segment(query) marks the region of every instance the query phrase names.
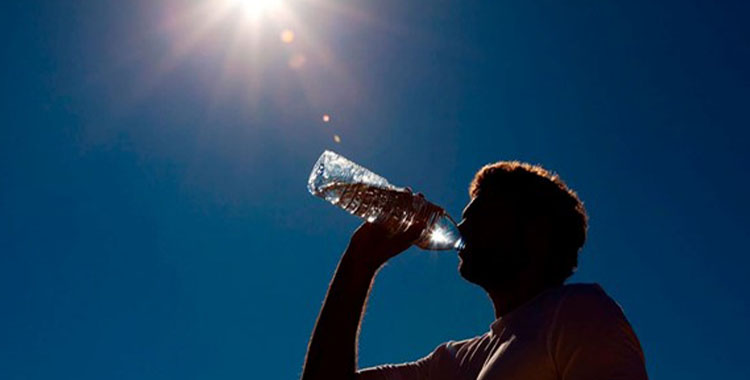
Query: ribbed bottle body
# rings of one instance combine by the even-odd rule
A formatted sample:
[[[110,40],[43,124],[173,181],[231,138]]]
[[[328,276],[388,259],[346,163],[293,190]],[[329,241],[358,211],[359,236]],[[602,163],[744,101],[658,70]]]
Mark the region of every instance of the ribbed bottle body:
[[[384,178],[330,151],[325,151],[314,166],[308,182],[308,188],[311,193],[369,222],[381,224],[394,233],[405,230],[415,223],[422,222],[427,226],[416,243],[421,249],[438,250],[459,249],[462,243],[455,223],[443,209],[406,189],[393,186]]]

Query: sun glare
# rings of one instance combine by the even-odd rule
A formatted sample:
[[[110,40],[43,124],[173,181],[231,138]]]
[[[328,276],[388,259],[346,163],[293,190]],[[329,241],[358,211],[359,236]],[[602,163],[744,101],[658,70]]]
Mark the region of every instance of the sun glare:
[[[436,228],[431,232],[430,239],[434,244],[436,244],[441,245],[450,242],[450,238],[447,232],[444,230],[440,228]]]
[[[261,16],[266,13],[275,11],[279,8],[281,4],[281,0],[234,0],[234,2],[244,10],[248,16],[255,17]]]
[[[287,102],[288,76],[293,75],[305,100],[313,104],[331,97],[329,89],[333,86],[347,92],[353,91],[356,84],[349,74],[337,63],[330,47],[319,39],[319,34],[326,35],[326,29],[318,31],[315,17],[303,17],[309,5],[323,6],[325,11],[365,20],[370,19],[353,8],[331,4],[329,0],[310,0],[303,4],[301,0],[169,0],[164,8],[160,28],[170,39],[170,44],[160,61],[151,66],[139,85],[138,94],[145,94],[152,90],[166,75],[192,56],[210,54],[212,64],[206,67],[218,67],[221,73],[212,84],[211,103],[220,102],[223,96],[230,94],[234,95],[236,90],[241,90],[250,108],[255,109],[261,99],[272,98],[278,103]],[[324,123],[331,123],[332,117],[325,113],[322,118]],[[340,143],[343,137],[335,134],[333,142]],[[335,78],[334,82],[320,78]]]

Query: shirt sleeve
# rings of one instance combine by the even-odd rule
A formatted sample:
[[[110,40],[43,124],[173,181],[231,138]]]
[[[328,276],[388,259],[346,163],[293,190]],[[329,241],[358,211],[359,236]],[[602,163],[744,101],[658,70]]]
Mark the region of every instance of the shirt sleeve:
[[[638,340],[619,305],[613,300],[597,285],[574,288],[566,294],[559,305],[548,336],[548,348],[561,380],[647,380],[644,356]]]
[[[446,350],[446,343],[439,346],[431,353],[425,357],[416,361],[399,364],[388,364],[359,370],[357,374],[357,380],[433,380],[436,378],[431,374],[438,373],[439,369],[440,358],[443,356]]]

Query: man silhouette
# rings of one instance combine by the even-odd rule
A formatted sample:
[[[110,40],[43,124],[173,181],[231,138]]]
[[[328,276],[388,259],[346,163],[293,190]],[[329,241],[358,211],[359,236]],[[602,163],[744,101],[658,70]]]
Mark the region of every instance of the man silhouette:
[[[372,379],[415,380],[471,379],[482,380],[553,379],[580,380],[647,379],[643,354],[637,338],[619,306],[597,284],[563,284],[577,267],[577,255],[586,238],[587,215],[579,198],[561,179],[541,167],[518,162],[499,162],[483,167],[475,176],[469,188],[471,200],[465,209],[459,228],[467,246],[459,252],[461,276],[484,289],[493,303],[496,319],[485,334],[470,339],[443,343],[427,356],[417,361],[396,365],[384,365],[357,371],[357,340],[360,321],[372,282],[379,268],[391,258],[407,249],[419,235],[425,225],[415,225],[402,233],[391,235],[380,225],[365,223],[356,230],[339,263],[311,338],[301,380],[368,380]]]

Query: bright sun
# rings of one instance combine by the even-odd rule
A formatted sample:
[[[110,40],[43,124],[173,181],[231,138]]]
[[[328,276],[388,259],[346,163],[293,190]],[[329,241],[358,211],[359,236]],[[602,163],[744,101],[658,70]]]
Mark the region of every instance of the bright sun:
[[[282,0],[234,0],[235,4],[245,10],[249,16],[256,17],[263,15],[264,13],[273,11],[279,8]]]

